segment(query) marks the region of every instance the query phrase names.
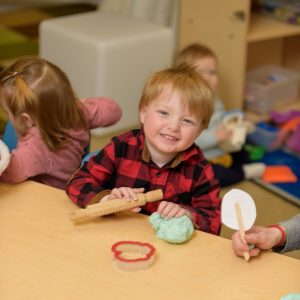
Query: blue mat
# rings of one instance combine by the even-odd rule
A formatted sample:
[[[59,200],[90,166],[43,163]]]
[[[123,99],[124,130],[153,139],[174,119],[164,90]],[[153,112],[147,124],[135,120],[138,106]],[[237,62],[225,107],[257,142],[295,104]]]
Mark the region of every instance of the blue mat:
[[[263,186],[279,194],[286,199],[294,203],[299,206],[300,206],[300,154],[291,153],[286,150],[277,150],[279,151],[270,152],[266,153],[262,161],[267,165],[288,165],[297,177],[298,181],[294,183],[279,183],[273,184],[267,183],[259,179],[255,179],[254,181]]]

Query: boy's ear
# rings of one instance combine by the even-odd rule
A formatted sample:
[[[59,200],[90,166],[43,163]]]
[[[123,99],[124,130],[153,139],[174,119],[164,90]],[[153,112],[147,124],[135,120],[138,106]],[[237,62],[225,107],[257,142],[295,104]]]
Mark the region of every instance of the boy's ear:
[[[140,122],[143,124],[144,123],[145,115],[146,111],[145,108],[142,108],[139,113],[140,118]]]
[[[25,124],[26,128],[29,128],[33,126],[34,124],[34,122],[30,115],[26,113],[22,113],[21,115],[23,123]]]

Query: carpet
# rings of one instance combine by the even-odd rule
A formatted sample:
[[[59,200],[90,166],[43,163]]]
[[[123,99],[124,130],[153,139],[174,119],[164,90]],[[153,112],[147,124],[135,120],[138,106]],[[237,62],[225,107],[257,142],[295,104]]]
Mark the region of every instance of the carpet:
[[[262,161],[268,166],[285,165],[289,167],[293,172],[296,176],[298,180],[296,182],[292,182],[272,183],[274,184],[264,182],[262,179],[254,179],[255,182],[272,191],[280,195],[287,200],[292,202],[300,207],[300,158],[299,154],[293,153],[288,152],[288,150],[277,150],[279,151],[270,152],[266,153]]]

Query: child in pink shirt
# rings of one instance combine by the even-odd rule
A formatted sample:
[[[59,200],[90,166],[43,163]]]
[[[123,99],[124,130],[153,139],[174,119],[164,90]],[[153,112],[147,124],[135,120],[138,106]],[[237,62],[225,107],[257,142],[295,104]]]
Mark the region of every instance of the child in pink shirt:
[[[3,70],[0,74],[0,104],[7,113],[10,121],[15,129],[18,136],[18,141],[16,149],[12,150],[10,162],[6,170],[2,173],[0,180],[9,183],[18,183],[30,179],[58,188],[65,189],[67,182],[72,174],[80,165],[85,149],[89,144],[90,138],[89,130],[93,128],[109,126],[116,123],[121,118],[122,112],[120,107],[114,100],[105,97],[91,98],[83,100],[78,100],[66,75],[61,69],[46,60],[38,58],[22,58]]]

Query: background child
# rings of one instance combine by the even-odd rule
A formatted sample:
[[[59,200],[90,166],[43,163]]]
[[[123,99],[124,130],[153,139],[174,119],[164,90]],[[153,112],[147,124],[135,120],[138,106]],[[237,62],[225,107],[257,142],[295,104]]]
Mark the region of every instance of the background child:
[[[9,183],[18,183],[30,179],[56,187],[64,189],[68,180],[72,174],[79,166],[85,149],[89,144],[90,137],[89,128],[112,125],[120,119],[122,113],[118,104],[111,99],[103,97],[86,99],[82,101],[78,100],[67,77],[62,70],[48,61],[37,58],[22,58],[3,70],[0,74],[0,104],[7,113],[10,121],[14,127],[18,136],[17,147],[11,153],[11,159],[8,168],[2,173],[0,180]]]
[[[246,241],[250,244],[254,244],[255,248],[249,250],[249,246],[244,244],[241,239],[238,231],[233,234],[232,239],[232,246],[235,254],[239,256],[243,256],[243,252],[249,251],[250,257],[255,256],[259,254],[261,250],[273,249],[274,251],[282,253],[294,250],[300,249],[300,214],[299,214],[288,220],[277,225],[271,225],[267,227],[258,226],[254,226],[246,233],[245,237]]]
[[[165,218],[179,217],[183,215],[190,217],[197,229],[219,235],[220,227],[220,206],[219,189],[211,167],[194,141],[204,128],[208,126],[213,109],[213,96],[205,81],[191,68],[186,65],[164,70],[156,73],[148,79],[143,91],[139,106],[139,112],[142,129],[128,132],[115,138],[97,154],[81,167],[72,177],[67,188],[67,193],[73,202],[82,207],[101,201],[105,201],[117,198],[132,201],[136,198],[136,193],[145,192],[159,188],[163,190],[164,196],[164,201],[148,203],[143,207],[142,212],[149,214],[157,211]]]
[[[219,181],[221,186],[225,186],[240,182],[246,178],[260,177],[263,173],[265,169],[265,165],[262,163],[253,163],[249,164],[250,160],[246,151],[242,150],[231,154],[232,165],[228,167],[218,163],[213,163],[213,161],[225,154],[219,145],[230,139],[232,135],[232,132],[221,125],[222,119],[225,112],[224,106],[217,94],[219,81],[218,68],[218,63],[217,58],[214,52],[206,46],[198,44],[193,44],[183,49],[178,55],[175,61],[175,66],[184,63],[186,63],[194,67],[198,74],[204,78],[215,95],[214,109],[214,113],[211,119],[209,126],[196,140],[196,144],[200,146],[203,151],[206,158],[211,161],[216,176]]]

